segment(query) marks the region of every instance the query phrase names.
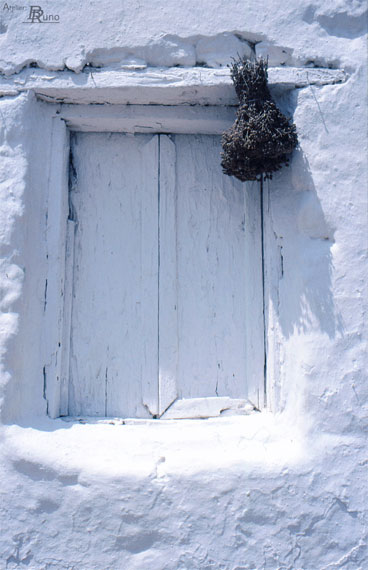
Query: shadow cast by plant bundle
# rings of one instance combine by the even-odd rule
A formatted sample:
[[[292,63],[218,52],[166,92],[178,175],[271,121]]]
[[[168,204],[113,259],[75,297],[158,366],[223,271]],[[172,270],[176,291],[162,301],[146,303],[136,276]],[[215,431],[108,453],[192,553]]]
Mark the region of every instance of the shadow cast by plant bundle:
[[[225,174],[235,177],[244,182],[272,178],[273,173],[281,169],[283,165],[288,165],[288,155],[294,150],[298,143],[296,128],[290,121],[278,108],[272,99],[268,86],[267,60],[262,59],[251,61],[241,58],[233,63],[231,67],[231,76],[240,102],[235,122],[231,128],[223,134],[222,141],[223,152],[221,165]]]

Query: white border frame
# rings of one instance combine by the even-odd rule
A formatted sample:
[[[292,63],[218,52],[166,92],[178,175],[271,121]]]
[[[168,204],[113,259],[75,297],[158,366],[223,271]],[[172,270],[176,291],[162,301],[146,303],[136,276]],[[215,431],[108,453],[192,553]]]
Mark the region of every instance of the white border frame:
[[[88,105],[56,105],[50,131],[51,158],[48,193],[48,224],[46,233],[48,257],[47,293],[48,299],[45,312],[45,362],[51,362],[44,377],[44,394],[47,401],[48,416],[55,418],[67,415],[69,372],[69,355],[70,323],[72,296],[72,258],[74,234],[74,222],[69,217],[69,168],[70,132],[105,132],[199,134],[221,135],[233,122],[235,117],[235,107],[219,106],[199,106],[118,105],[114,106]],[[218,398],[213,400],[211,408],[213,415],[219,415],[222,410],[233,407],[237,402],[228,402],[229,399]],[[260,373],[260,384],[257,389],[258,397],[254,404],[263,408],[263,378]],[[207,402],[204,415],[198,417],[209,417]]]

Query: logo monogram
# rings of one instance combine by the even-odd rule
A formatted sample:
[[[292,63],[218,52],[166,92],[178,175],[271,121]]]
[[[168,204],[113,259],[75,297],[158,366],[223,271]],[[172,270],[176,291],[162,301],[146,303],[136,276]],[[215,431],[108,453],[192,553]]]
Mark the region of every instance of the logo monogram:
[[[40,6],[31,6],[29,15],[28,20],[31,20],[32,23],[38,22],[41,23],[41,15],[42,17],[44,13]]]
[[[27,21],[24,23],[59,23],[60,19],[60,16],[56,14],[45,14],[41,6],[31,5],[29,15]]]

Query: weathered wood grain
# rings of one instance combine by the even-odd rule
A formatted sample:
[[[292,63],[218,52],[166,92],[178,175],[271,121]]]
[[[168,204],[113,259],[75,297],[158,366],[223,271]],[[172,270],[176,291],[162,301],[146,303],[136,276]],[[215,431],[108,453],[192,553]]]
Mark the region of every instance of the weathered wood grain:
[[[76,227],[74,249],[70,360],[69,415],[139,417],[160,416],[169,408],[164,417],[189,417],[192,400],[194,418],[206,410],[222,409],[222,398],[251,401],[258,406],[262,404],[264,351],[263,340],[260,203],[257,186],[250,188],[236,180],[223,175],[220,164],[221,137],[201,135],[136,135],[79,133],[74,136],[73,153],[77,182],[72,197]],[[204,398],[215,398],[210,407],[203,403]]]
[[[254,226],[247,211],[249,204],[257,197],[248,195],[243,184],[222,174],[220,164],[220,139],[216,137],[177,135],[175,139],[177,158],[176,189],[178,205],[177,236],[177,270],[179,333],[179,348],[177,386],[179,398],[194,398],[214,396],[228,396],[232,398],[246,398],[248,394],[247,380],[248,359],[255,359],[259,366],[259,354],[250,354],[249,346],[253,334],[261,342],[259,323],[249,323],[247,296],[250,287],[254,292],[253,280],[259,280],[259,272],[248,265],[247,256],[259,237],[251,235]],[[252,213],[257,217],[255,223],[259,222],[259,200]],[[258,304],[261,300],[261,282],[258,282],[259,297],[251,299]]]
[[[150,416],[142,402],[152,407],[157,401],[157,336],[158,284],[157,261],[158,254],[157,187],[157,137],[96,134],[77,134],[73,151],[78,180],[76,190],[72,197],[77,219],[74,260],[74,280],[70,361],[69,413],[103,416],[114,415],[141,417]]]

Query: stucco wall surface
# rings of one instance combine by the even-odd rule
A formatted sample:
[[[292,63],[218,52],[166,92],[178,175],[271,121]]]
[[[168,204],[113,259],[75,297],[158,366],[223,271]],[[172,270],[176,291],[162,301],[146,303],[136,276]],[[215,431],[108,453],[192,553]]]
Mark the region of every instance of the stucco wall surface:
[[[157,2],[107,1],[73,5],[43,4],[44,12],[61,16],[59,24],[26,24],[27,10],[0,7],[0,83],[11,79],[20,89],[0,98],[0,197],[1,297],[0,304],[1,404],[0,569],[63,570],[210,570],[365,570],[368,566],[368,482],[366,346],[367,144],[366,5],[358,0],[316,3],[292,0],[281,5],[268,1]],[[38,135],[51,122],[52,112],[46,102],[35,104],[35,94],[22,90],[23,68],[31,64],[46,71],[68,70],[82,77],[96,67],[122,71],[157,67],[164,77],[168,66],[219,68],[237,53],[269,54],[271,65],[344,69],[344,82],[275,91],[281,109],[294,116],[300,143],[290,165],[265,184],[265,252],[269,410],[243,417],[198,420],[86,424],[47,419],[44,389],[44,309],[48,299],[44,281],[48,273],[47,228],[51,153],[49,142]],[[244,191],[259,192],[258,184],[250,184]]]

